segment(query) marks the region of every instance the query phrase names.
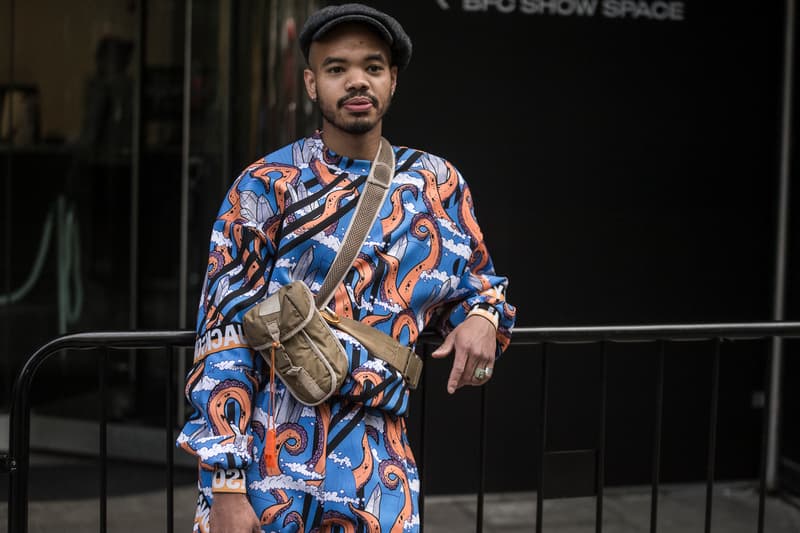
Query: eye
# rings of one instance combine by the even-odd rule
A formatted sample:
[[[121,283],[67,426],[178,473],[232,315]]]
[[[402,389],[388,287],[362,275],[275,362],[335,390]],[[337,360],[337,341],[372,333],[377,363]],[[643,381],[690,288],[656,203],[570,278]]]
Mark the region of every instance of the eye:
[[[374,74],[376,74],[382,72],[385,68],[381,65],[375,64],[367,66],[367,71]]]
[[[342,72],[345,70],[340,66],[332,66],[327,69],[326,70],[327,73],[332,74],[337,74]]]

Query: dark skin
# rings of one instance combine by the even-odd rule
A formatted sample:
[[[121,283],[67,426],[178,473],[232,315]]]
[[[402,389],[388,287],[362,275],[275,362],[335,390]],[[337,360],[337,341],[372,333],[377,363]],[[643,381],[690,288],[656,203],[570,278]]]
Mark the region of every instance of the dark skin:
[[[309,66],[304,72],[305,87],[309,98],[319,104],[322,116],[322,135],[326,146],[335,152],[353,159],[373,160],[380,143],[383,117],[388,109],[397,84],[397,67],[391,64],[391,54],[388,45],[366,26],[354,22],[339,25],[310,47]],[[493,322],[479,316],[471,316],[454,329],[431,355],[436,358],[454,357],[447,385],[448,392],[452,394],[461,386],[485,384],[489,377],[479,380],[474,377],[475,368],[493,367],[496,347],[496,331]],[[260,533],[259,520],[245,494],[215,494],[209,520],[211,533]]]

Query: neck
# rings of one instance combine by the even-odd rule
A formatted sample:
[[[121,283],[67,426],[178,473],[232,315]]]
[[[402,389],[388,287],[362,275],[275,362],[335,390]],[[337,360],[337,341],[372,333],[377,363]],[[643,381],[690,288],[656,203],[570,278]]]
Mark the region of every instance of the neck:
[[[377,152],[381,137],[381,129],[380,124],[368,132],[364,133],[356,134],[349,133],[338,129],[334,126],[324,121],[323,123],[322,138],[325,145],[334,152],[352,159],[373,160]]]

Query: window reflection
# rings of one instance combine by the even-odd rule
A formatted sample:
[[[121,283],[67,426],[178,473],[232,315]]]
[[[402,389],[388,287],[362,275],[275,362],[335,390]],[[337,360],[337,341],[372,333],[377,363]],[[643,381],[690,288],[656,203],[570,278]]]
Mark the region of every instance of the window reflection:
[[[35,349],[58,335],[74,331],[191,328],[205,266],[205,248],[220,196],[246,164],[312,130],[317,122],[302,92],[302,59],[295,44],[298,23],[319,3],[314,1],[192,0],[191,39],[187,42],[185,1],[0,0],[0,48],[9,53],[0,53],[0,175],[2,186],[4,231],[0,234],[0,307],[5,318],[1,332],[3,391],[0,407],[7,409],[12,376]],[[97,370],[94,358],[64,354],[42,368],[36,410],[58,416],[94,418],[97,412],[84,406],[96,400]],[[108,379],[115,398],[108,407],[112,418],[138,417],[144,423],[154,422],[148,406],[162,403],[163,353],[112,357]],[[188,109],[189,157],[184,158],[184,63],[187,50],[191,59]],[[188,219],[186,287],[180,287],[181,219]],[[183,198],[183,169],[188,167],[188,187]]]

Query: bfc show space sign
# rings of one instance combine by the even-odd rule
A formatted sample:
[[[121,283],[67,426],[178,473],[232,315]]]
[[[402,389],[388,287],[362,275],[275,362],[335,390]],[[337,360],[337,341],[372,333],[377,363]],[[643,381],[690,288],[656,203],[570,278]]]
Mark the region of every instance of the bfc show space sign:
[[[633,19],[663,21],[682,21],[685,17],[685,9],[684,2],[658,0],[654,1],[632,0],[462,0],[459,7],[465,12],[496,12],[504,14],[519,13],[527,15],[602,17],[612,19]],[[445,0],[436,0],[440,7],[446,11],[456,4]]]

